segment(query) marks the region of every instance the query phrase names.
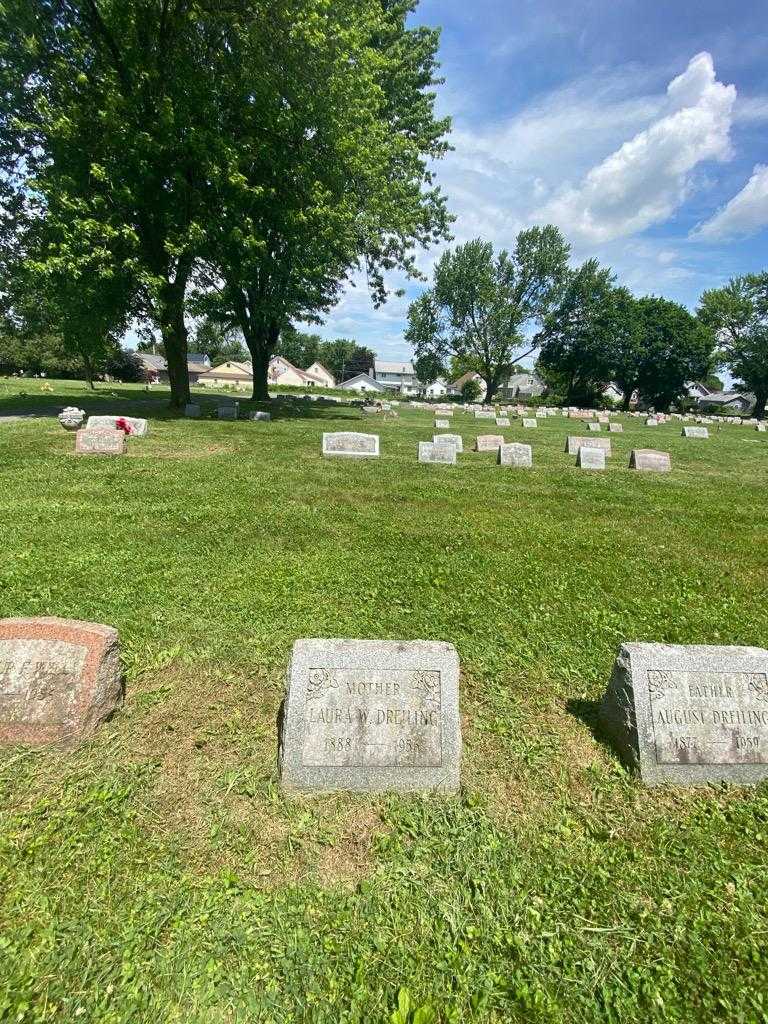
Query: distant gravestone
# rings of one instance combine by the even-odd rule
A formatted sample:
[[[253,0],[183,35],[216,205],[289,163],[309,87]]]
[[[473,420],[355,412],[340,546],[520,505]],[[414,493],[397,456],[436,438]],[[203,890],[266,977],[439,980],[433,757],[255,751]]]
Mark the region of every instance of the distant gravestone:
[[[619,423],[613,422],[609,422],[609,432],[616,433],[623,433],[623,425]]]
[[[502,444],[498,449],[498,456],[497,461],[499,465],[520,468],[532,468],[533,463],[532,454],[532,446],[520,443]]]
[[[565,452],[571,455],[577,455],[581,448],[602,449],[605,453],[606,457],[610,457],[612,453],[612,449],[611,440],[607,437],[578,436],[570,435],[567,438]]]
[[[593,470],[604,470],[606,465],[606,453],[604,449],[595,448],[582,445],[578,449],[576,464],[578,468]]]
[[[322,439],[322,452],[323,456],[362,458],[375,458],[379,456],[379,436],[355,432],[341,432],[329,433],[325,432]]]
[[[600,711],[601,727],[626,762],[639,771],[647,786],[668,782],[685,785],[724,781],[750,785],[768,778],[768,651],[759,648],[730,646],[683,646],[632,642],[621,646]]]
[[[533,418],[522,418],[522,424],[523,428],[529,429],[533,428],[537,428],[538,424],[537,419]]]
[[[641,471],[656,472],[671,472],[671,459],[668,453],[647,449],[636,449],[631,451],[630,457],[629,468]]]
[[[645,420],[645,425],[649,427],[654,427],[658,426],[658,419],[650,417]]]
[[[476,439],[474,450],[477,452],[494,451],[504,444],[504,439],[502,435],[479,435]]]
[[[441,434],[437,435],[433,435],[433,444],[444,444],[454,446],[458,453],[463,453],[463,441],[461,435],[455,434]]]
[[[510,427],[510,421],[508,417],[497,417],[494,424],[498,427]]]
[[[587,427],[590,432],[601,432],[601,422],[588,422]]]
[[[364,405],[361,410],[364,415],[377,415],[382,411],[382,407],[373,405]]]
[[[89,416],[86,425],[86,429],[117,429],[118,420],[124,422],[129,428],[128,433],[139,437],[148,435],[148,422],[146,419],[126,416],[99,416]]]
[[[233,404],[219,405],[217,411],[218,419],[223,420],[238,420],[239,408],[238,403],[231,403]]]
[[[271,421],[271,414],[267,412],[261,411],[255,411],[250,416],[251,420],[256,421],[262,421],[267,422]]]
[[[429,463],[455,465],[457,462],[457,451],[455,446],[450,444],[436,444],[432,442],[419,442],[418,447],[418,461],[421,463]]]
[[[102,428],[93,429],[85,428],[77,431],[76,435],[75,450],[76,454],[99,455],[123,455],[126,451],[125,433],[121,430]]]
[[[701,426],[684,426],[682,430],[682,436],[688,438],[708,439],[709,435],[708,428]]]
[[[437,429],[446,429],[450,428],[450,421],[444,418],[440,418],[434,420],[434,427]]]
[[[62,427],[67,430],[73,431],[81,428],[86,416],[85,411],[73,406],[64,408],[57,418]]]
[[[0,620],[0,743],[37,745],[54,742],[72,745],[92,735],[96,729],[119,705],[122,699],[122,681],[117,630],[95,623],[55,618],[14,618]]]
[[[200,404],[194,403],[187,403],[185,406],[185,416],[189,418],[201,418],[201,408]]]
[[[474,417],[477,421],[477,419],[495,419],[495,412],[491,410],[479,410],[475,412]]]
[[[288,671],[287,691],[282,712],[279,757],[281,786],[286,792],[369,791],[418,791],[457,792],[459,785],[461,746],[458,691],[459,663],[455,647],[443,642],[306,639],[295,642]]]
[[[761,421],[756,424],[756,430],[759,432],[765,432],[768,430],[768,426],[765,422]]]

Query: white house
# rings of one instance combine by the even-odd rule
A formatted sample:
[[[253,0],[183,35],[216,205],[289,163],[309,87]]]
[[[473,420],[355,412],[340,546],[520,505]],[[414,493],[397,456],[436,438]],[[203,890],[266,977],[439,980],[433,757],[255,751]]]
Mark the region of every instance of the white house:
[[[369,392],[384,393],[388,390],[384,385],[367,373],[360,373],[339,385],[340,389],[355,391],[363,393]]]
[[[373,377],[388,390],[399,391],[404,394],[417,395],[421,389],[421,385],[418,379],[412,363],[394,362],[385,362],[378,359],[374,361]]]
[[[333,389],[336,385],[336,381],[334,377],[320,362],[316,361],[309,366],[305,372],[308,376],[313,377],[322,382],[323,386]]]
[[[602,396],[614,403],[620,403],[623,399],[623,393],[619,387],[613,382],[611,382],[602,390]]]
[[[267,376],[270,384],[283,386],[302,387],[332,387],[334,384],[327,384],[323,378],[311,372],[312,368],[305,371],[293,365],[284,356],[276,355],[270,359]],[[335,382],[333,378],[323,367],[325,378]]]
[[[439,378],[434,382],[425,387],[425,396],[429,399],[441,398],[448,394],[448,384],[443,378]]]

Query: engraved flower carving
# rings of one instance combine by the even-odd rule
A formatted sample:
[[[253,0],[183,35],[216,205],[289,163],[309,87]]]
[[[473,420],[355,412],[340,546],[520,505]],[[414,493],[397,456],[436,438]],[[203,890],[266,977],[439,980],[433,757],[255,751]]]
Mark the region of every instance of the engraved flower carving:
[[[439,702],[440,696],[440,673],[437,671],[429,671],[424,670],[415,672],[413,681],[414,687],[421,695],[424,701]]]
[[[309,673],[309,680],[307,690],[307,699],[313,699],[322,695],[324,691],[337,687],[337,683],[332,672],[326,669],[311,669]]]
[[[768,703],[768,675],[757,673],[750,676],[748,683],[748,688],[757,701]]]

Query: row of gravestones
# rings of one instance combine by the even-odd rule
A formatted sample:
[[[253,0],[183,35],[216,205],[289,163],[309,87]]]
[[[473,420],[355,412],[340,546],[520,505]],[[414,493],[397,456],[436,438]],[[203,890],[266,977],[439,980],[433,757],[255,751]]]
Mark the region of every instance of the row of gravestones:
[[[293,644],[279,726],[278,757],[282,788],[287,792],[360,791],[457,791],[460,781],[459,657],[455,648],[446,642],[305,639]],[[753,647],[716,647],[636,643],[621,645],[599,712],[600,731],[648,785],[670,782],[683,785],[725,781],[749,785],[768,778],[768,651]],[[55,618],[0,619],[0,742],[7,744],[59,744],[69,748],[88,738],[119,708],[124,695],[118,632],[105,625]]]
[[[380,436],[366,433],[348,432],[323,433],[322,452],[326,457],[378,458],[380,453]],[[502,435],[480,435],[476,438],[474,452],[496,451],[498,465],[529,469],[533,464],[533,454],[531,445],[516,443],[506,444]],[[605,459],[612,454],[610,438],[568,436],[565,452],[576,456],[576,465],[581,468],[597,470],[605,468]],[[463,441],[459,434],[433,435],[432,442],[418,442],[418,462],[455,466],[458,454],[463,453]],[[671,472],[671,459],[669,453],[646,449],[632,449],[628,468],[643,471],[656,472]]]

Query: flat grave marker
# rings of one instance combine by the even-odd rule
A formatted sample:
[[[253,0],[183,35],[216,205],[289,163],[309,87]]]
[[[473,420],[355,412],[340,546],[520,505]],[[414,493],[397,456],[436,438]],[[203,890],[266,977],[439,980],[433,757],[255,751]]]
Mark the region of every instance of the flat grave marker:
[[[450,421],[446,418],[440,418],[434,420],[434,429],[447,429],[451,427]]]
[[[322,455],[332,457],[371,458],[379,458],[379,435],[375,435],[356,432],[324,432],[322,439]]]
[[[605,453],[606,457],[610,457],[612,453],[612,447],[610,438],[606,437],[579,436],[569,435],[567,438],[565,450],[567,454],[574,455],[578,455],[581,448],[602,449]]]
[[[597,421],[598,422],[587,422],[587,429],[591,432],[601,432],[601,426],[602,426],[601,422]]]
[[[126,416],[95,415],[88,417],[86,424],[86,429],[119,429],[117,426],[118,421],[123,421],[129,428],[129,435],[141,437],[148,435],[148,420],[141,418]]]
[[[623,425],[619,423],[613,422],[609,422],[609,432],[614,433],[623,433]]]
[[[667,782],[685,785],[697,785],[724,781],[739,784],[754,784],[768,778],[768,650],[752,647],[627,643],[620,648],[610,682],[600,708],[600,724],[625,762],[638,770],[644,783],[651,786]]]
[[[604,470],[606,466],[606,454],[605,450],[586,446],[580,446],[577,454],[576,465],[579,468],[591,470]]]
[[[709,439],[709,432],[707,427],[701,426],[684,426],[682,430],[682,436],[688,438],[705,439]]]
[[[286,792],[371,791],[418,791],[457,792],[459,785],[461,742],[459,715],[459,660],[454,646],[444,642],[322,639],[296,640],[288,669],[287,690],[281,717],[279,756],[281,788]]]
[[[502,435],[479,435],[476,439],[474,450],[475,452],[494,451],[504,444],[504,439]]]
[[[433,443],[438,444],[453,445],[458,453],[463,453],[463,441],[461,435],[455,434],[437,434],[433,436]]]
[[[0,743],[40,745],[50,743],[73,745],[91,735],[122,701],[122,678],[117,630],[101,624],[56,618],[13,618],[0,620]]]
[[[537,419],[533,418],[522,418],[522,427],[528,429],[537,428],[538,424]]]

